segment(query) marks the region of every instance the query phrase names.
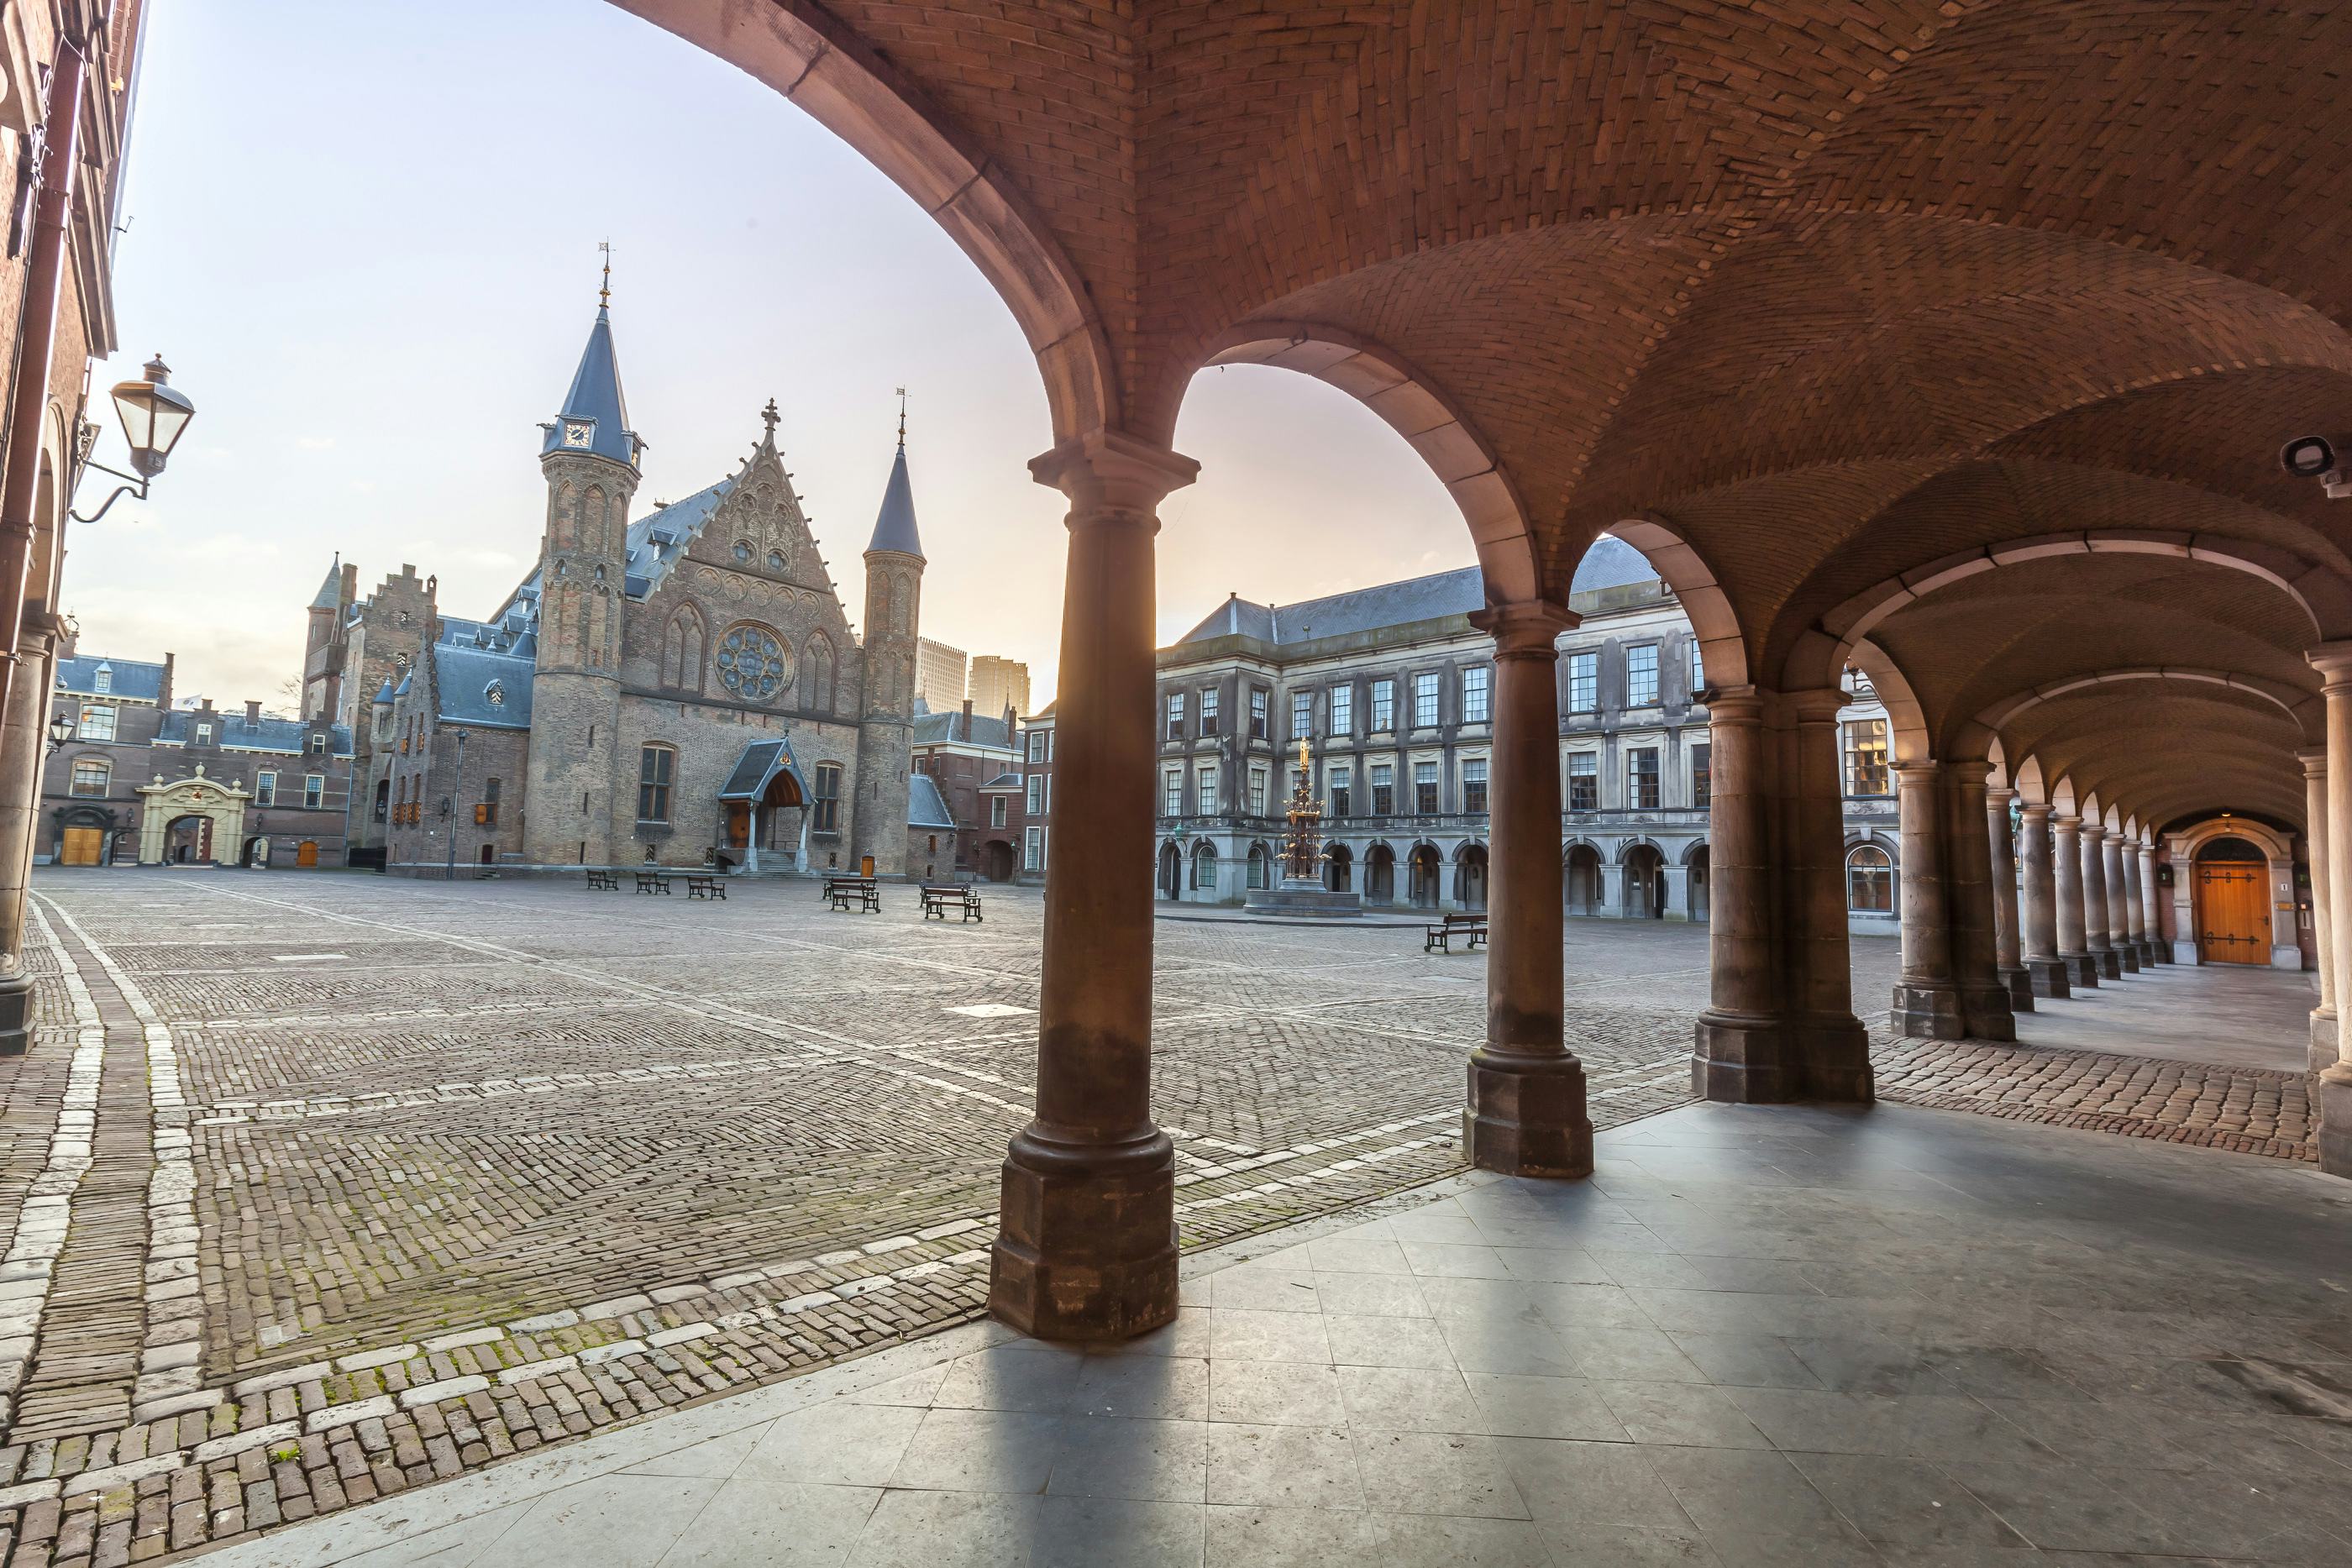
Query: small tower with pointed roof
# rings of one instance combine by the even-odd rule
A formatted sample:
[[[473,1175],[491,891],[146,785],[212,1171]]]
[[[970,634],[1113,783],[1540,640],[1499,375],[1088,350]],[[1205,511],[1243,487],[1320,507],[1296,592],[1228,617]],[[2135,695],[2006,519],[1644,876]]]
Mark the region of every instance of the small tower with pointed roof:
[[[307,611],[308,624],[300,717],[341,721],[341,688],[348,619],[356,597],[357,568],[341,562],[338,554]]]
[[[908,470],[904,396],[902,392],[898,445],[873,534],[864,555],[866,583],[863,652],[863,701],[857,765],[858,786],[852,823],[853,849],[862,862],[870,856],[876,874],[898,874],[905,869],[915,674],[922,577],[925,566]]]
[[[614,787],[628,517],[645,444],[628,423],[609,313],[609,264],[607,259],[599,308],[558,418],[545,425],[541,457],[549,497],[537,580],[538,614],[532,727],[528,765],[527,859],[542,863],[613,863]]]

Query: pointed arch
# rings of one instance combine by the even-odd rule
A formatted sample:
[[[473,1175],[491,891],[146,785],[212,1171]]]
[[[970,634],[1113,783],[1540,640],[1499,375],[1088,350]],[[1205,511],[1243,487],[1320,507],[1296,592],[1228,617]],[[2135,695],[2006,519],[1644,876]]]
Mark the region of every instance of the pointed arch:
[[[580,503],[579,538],[583,548],[593,552],[600,552],[606,549],[605,527],[606,497],[602,486],[592,485],[583,493]]]
[[[558,485],[551,494],[547,531],[550,550],[560,551],[577,549],[578,536],[576,498],[570,484],[566,482]]]
[[[698,693],[703,689],[705,655],[708,643],[708,624],[698,609],[690,601],[680,606],[671,619],[663,637],[659,683],[666,688]]]
[[[811,632],[806,643],[804,661],[807,675],[803,695],[805,706],[820,715],[835,712],[836,659],[833,643],[822,630]]]

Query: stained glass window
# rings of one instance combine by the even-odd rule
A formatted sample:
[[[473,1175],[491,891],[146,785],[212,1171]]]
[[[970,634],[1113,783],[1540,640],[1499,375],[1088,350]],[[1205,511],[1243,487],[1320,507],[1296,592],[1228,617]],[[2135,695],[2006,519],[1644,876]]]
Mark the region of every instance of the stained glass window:
[[[722,641],[715,663],[720,683],[730,694],[748,701],[765,701],[772,698],[790,679],[784,652],[773,635],[759,626],[740,625],[730,630]]]

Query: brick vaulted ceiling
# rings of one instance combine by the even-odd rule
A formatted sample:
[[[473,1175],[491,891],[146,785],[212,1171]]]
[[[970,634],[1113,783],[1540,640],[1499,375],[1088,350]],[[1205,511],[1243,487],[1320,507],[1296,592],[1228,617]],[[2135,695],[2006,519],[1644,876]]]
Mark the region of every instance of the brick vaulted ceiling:
[[[1840,605],[1957,552],[2071,532],[2146,531],[2247,546],[2259,570],[2210,566],[2193,547],[2152,566],[2123,551],[2001,570],[1929,591],[1877,620],[1872,640],[1913,686],[1935,755],[1981,743],[1974,720],[2013,694],[2124,664],[2212,666],[2315,692],[2302,648],[2351,632],[2317,580],[2346,577],[2352,508],[2276,473],[2274,452],[2292,434],[2352,433],[2352,107],[2336,68],[2352,55],[2352,6],[2309,0],[1513,0],[1287,5],[1280,0],[618,0],[765,79],[850,141],[934,214],[998,286],[1038,354],[1060,439],[1102,426],[1164,444],[1195,371],[1220,355],[1289,362],[1357,391],[1425,451],[1461,499],[1497,597],[1558,591],[1597,531],[1634,518],[1681,540],[1733,618],[1746,680],[1790,687],[1820,680]],[[2243,803],[2208,796],[2279,774],[2278,816],[2301,817],[2295,724],[2242,726],[2252,773],[2164,800],[2170,814]],[[2045,703],[2034,727],[2000,736],[2115,769],[2111,790],[2155,790],[2123,739]],[[2230,730],[2242,709],[2146,696],[2168,722]]]

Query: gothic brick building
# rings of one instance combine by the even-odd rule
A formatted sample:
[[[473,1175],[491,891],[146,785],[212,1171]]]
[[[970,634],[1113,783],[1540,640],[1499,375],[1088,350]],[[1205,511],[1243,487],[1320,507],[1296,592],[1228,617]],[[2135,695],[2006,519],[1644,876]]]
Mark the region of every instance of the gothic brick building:
[[[776,410],[738,470],[685,499],[629,520],[643,444],[626,415],[608,308],[600,308],[569,392],[539,455],[549,494],[537,567],[484,621],[443,614],[436,580],[406,568],[359,601],[354,572],[329,579],[337,601],[314,628],[310,701],[343,716],[364,735],[357,843],[393,871],[429,872],[455,863],[528,869],[640,864],[865,868],[889,876],[907,868],[909,742],[923,558],[908,481],[903,432],[867,550],[864,640],[855,635],[775,444]]]

